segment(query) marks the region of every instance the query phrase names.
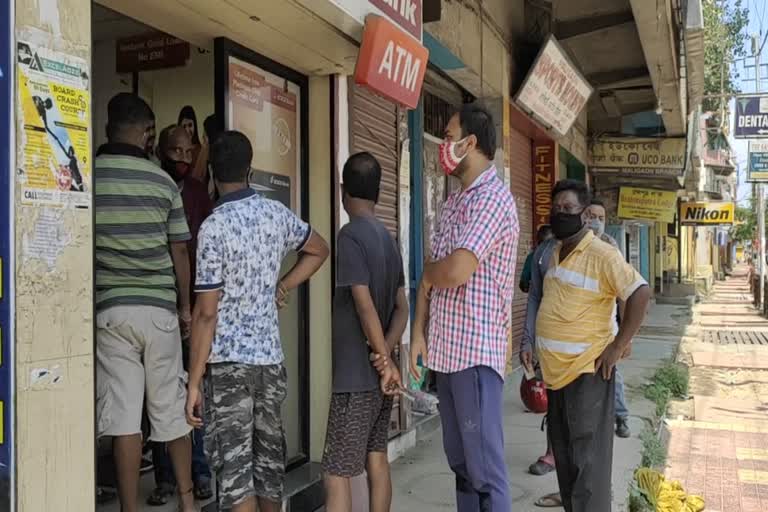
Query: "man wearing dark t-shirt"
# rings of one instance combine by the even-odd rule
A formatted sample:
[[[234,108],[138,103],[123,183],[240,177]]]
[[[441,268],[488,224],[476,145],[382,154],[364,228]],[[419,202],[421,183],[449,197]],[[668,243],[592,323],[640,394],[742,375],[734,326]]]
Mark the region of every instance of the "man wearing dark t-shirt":
[[[351,220],[339,231],[337,247],[337,279],[333,313],[333,386],[323,464],[327,494],[326,507],[327,512],[352,512],[350,479],[367,471],[369,484],[370,512],[388,512],[391,505],[391,482],[387,454],[388,428],[392,405],[391,395],[401,386],[400,376],[395,364],[386,364],[405,329],[408,317],[408,307],[405,294],[402,261],[395,241],[381,222],[374,217],[374,210],[380,190],[381,168],[376,159],[368,153],[359,153],[350,157],[343,169],[343,205]],[[381,376],[370,361],[375,357],[382,368]]]

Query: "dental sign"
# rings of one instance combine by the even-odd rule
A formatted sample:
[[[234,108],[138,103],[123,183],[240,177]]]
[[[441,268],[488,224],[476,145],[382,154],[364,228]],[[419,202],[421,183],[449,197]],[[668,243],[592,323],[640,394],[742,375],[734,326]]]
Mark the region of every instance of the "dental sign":
[[[378,94],[396,103],[412,109],[418,105],[429,55],[428,50],[415,39],[401,30],[387,19],[376,15],[367,15],[362,41],[355,69],[355,83],[369,88]]]
[[[747,96],[737,97],[735,103],[735,111],[734,138],[768,138],[768,96]]]

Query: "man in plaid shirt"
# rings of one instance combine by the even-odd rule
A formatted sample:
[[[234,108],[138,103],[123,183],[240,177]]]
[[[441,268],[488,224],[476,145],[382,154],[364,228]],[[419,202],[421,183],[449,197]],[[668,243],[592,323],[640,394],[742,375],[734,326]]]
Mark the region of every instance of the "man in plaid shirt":
[[[449,197],[444,205],[432,248],[431,261],[425,265],[417,299],[411,351],[411,372],[418,378],[418,357],[436,374],[445,451],[450,466],[456,476],[457,511],[462,512],[509,512],[512,507],[504,455],[503,422],[503,387],[511,303],[513,295],[515,263],[519,228],[515,202],[509,190],[498,177],[492,161],[496,150],[496,132],[492,117],[488,111],[478,105],[466,105],[449,120],[440,150],[440,159],[443,170],[461,181],[461,189]]]

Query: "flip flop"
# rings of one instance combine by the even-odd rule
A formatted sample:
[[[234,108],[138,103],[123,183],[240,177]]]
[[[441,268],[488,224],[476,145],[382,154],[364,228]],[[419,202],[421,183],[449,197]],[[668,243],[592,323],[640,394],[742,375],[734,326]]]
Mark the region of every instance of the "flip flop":
[[[158,507],[166,505],[175,492],[175,486],[167,483],[161,483],[154,489],[146,501],[147,505],[154,507]]]
[[[548,494],[538,499],[534,504],[535,506],[543,508],[554,508],[563,507],[562,501],[559,492]]]
[[[540,459],[533,464],[529,467],[529,472],[534,475],[539,476],[547,474],[555,470],[555,467]]]

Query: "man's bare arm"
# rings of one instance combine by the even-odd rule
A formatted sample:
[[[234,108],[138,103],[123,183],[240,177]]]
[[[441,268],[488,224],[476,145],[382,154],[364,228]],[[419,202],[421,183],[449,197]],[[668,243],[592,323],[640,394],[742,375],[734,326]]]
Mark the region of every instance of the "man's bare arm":
[[[320,235],[313,231],[304,246],[300,249],[298,261],[282,278],[281,282],[286,290],[291,290],[308,280],[311,276],[317,272],[329,255],[329,250],[327,242]]]
[[[462,248],[454,251],[449,255],[439,260],[425,264],[423,280],[424,279],[433,286],[439,288],[455,288],[467,283],[477,268],[479,264],[478,258],[471,251]]]
[[[205,367],[211,351],[217,320],[218,308],[220,297],[220,290],[197,293],[197,298],[193,316],[193,324],[190,345],[189,380],[189,386],[198,388],[205,372]]]
[[[395,307],[389,326],[385,335],[386,341],[388,346],[389,354],[393,352],[395,348],[402,338],[406,328],[409,316],[409,306],[404,287],[400,287],[397,293]]]
[[[190,286],[191,281],[190,270],[190,257],[186,241],[182,242],[172,242],[170,245],[170,250],[178,285],[179,301],[181,311],[189,311],[190,305]]]

